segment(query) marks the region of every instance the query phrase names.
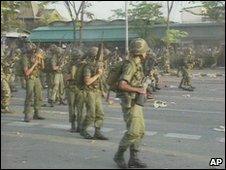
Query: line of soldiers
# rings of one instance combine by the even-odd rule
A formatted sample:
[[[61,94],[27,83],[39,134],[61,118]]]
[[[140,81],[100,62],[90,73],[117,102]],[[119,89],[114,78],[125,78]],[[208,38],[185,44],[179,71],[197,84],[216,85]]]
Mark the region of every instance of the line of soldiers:
[[[44,84],[41,80],[42,74],[46,74],[47,92],[48,101],[52,107],[59,101],[59,103],[65,105],[64,99],[67,99],[69,114],[69,121],[71,124],[70,132],[77,132],[86,139],[90,139],[109,140],[106,136],[102,134],[101,130],[104,120],[104,113],[102,103],[102,99],[108,91],[108,97],[110,92],[106,83],[109,71],[112,65],[123,61],[118,54],[118,49],[111,53],[108,49],[104,49],[103,45],[98,47],[92,47],[85,51],[78,48],[73,48],[69,46],[65,49],[60,48],[55,45],[51,45],[48,50],[44,51],[32,43],[26,45],[26,52],[22,54],[23,53],[19,51],[13,54],[19,57],[20,64],[26,84],[26,96],[24,106],[24,121],[29,123],[32,119],[32,104],[34,109],[33,119],[45,119],[41,115],[41,107],[43,100],[43,92]],[[152,91],[160,90],[159,84],[158,67],[159,61],[154,53],[149,47],[145,40],[138,38],[131,42],[130,47],[130,59],[123,65],[119,78],[118,87],[119,89],[115,95],[121,99],[121,105],[124,119],[126,124],[127,130],[121,140],[117,151],[113,159],[120,168],[134,167],[143,168],[148,166],[138,158],[139,147],[141,141],[144,136],[145,128],[143,113],[143,106],[139,105],[135,102],[137,99],[137,94],[151,94]],[[9,61],[2,60],[1,75],[1,81],[3,85],[0,89],[4,92],[2,96],[1,105],[3,110],[8,110],[10,98],[9,82],[6,75],[6,68],[12,68],[13,64],[9,65]],[[190,85],[187,72],[187,67],[181,66],[180,69],[183,73],[182,84]],[[142,81],[145,76],[149,76],[152,82],[146,90],[142,87]],[[124,156],[124,152],[129,148],[130,150],[130,158],[128,164],[125,163]],[[93,124],[95,131],[93,136],[87,130]],[[191,54],[188,52],[186,58]]]

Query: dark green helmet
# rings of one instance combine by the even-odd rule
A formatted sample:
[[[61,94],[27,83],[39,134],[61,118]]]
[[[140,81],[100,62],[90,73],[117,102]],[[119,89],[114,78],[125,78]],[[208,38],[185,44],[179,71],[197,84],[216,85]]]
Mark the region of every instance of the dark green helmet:
[[[98,47],[94,47],[96,46],[92,47],[88,50],[87,55],[88,56],[92,58],[93,58],[97,55],[98,51]]]
[[[34,43],[31,43],[27,44],[27,48],[26,46],[27,52],[37,51],[36,50],[37,48],[35,44]]]
[[[132,40],[130,44],[130,53],[135,55],[139,55],[144,53],[148,51],[149,49],[149,47],[147,43],[144,39],[140,38],[135,38],[137,39]]]
[[[111,52],[109,49],[105,48],[103,52],[104,56],[109,56],[109,55]]]
[[[84,56],[84,54],[82,50],[78,49],[74,49],[71,54],[72,58],[75,59],[82,59]]]

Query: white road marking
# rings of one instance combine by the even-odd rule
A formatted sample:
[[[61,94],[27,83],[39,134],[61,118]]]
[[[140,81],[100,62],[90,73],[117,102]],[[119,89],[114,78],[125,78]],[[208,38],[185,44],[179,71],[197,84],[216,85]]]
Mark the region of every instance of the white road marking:
[[[44,125],[43,127],[51,128],[64,129],[69,129],[70,127],[70,125],[66,124],[50,124],[48,125]]]
[[[145,134],[147,136],[153,136],[157,134],[157,132],[153,131],[146,131]]]
[[[199,135],[191,135],[187,134],[173,133],[168,133],[163,136],[168,137],[176,138],[191,139],[198,140],[202,137]]]
[[[153,131],[145,131],[145,135],[148,136],[153,136],[157,134],[157,132]],[[123,134],[128,130],[123,130],[125,131],[121,131],[122,135]]]
[[[24,122],[11,122],[13,123],[9,123],[6,125],[17,126],[30,126],[39,125],[39,123],[32,123],[28,122],[30,123]]]
[[[225,143],[225,138],[216,138],[217,141],[221,143]]]
[[[104,132],[110,132],[114,130],[113,128],[108,128],[105,127],[101,128],[101,131]],[[93,131],[94,131],[94,128],[93,127],[89,127],[88,130]]]

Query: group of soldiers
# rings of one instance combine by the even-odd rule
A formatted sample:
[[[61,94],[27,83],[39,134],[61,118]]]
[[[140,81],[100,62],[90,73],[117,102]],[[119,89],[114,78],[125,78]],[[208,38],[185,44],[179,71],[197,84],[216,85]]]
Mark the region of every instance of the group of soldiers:
[[[13,69],[19,76],[23,86],[26,90],[26,96],[24,106],[24,122],[31,122],[32,106],[34,109],[33,119],[44,119],[40,113],[42,104],[44,99],[43,94],[43,88],[47,87],[47,96],[49,105],[52,107],[58,102],[63,105],[68,104],[69,118],[71,125],[70,133],[77,132],[86,139],[109,140],[106,136],[102,134],[101,130],[104,120],[104,113],[102,105],[102,99],[111,90],[106,83],[108,75],[112,66],[116,64],[124,61],[119,54],[119,49],[116,47],[113,52],[103,47],[103,43],[98,47],[93,46],[87,49],[75,48],[68,46],[64,49],[53,44],[44,49],[32,43],[28,43],[22,50],[17,49],[12,52],[4,52],[1,57],[1,111],[7,113],[11,112],[9,108],[11,95],[10,80],[13,74]],[[159,60],[154,52],[149,47],[146,41],[138,37],[131,42],[130,47],[129,60],[124,63],[118,78],[118,89],[116,93],[117,97],[121,98],[121,105],[124,119],[126,123],[127,130],[121,140],[117,151],[114,157],[114,160],[120,168],[134,167],[145,168],[147,165],[138,158],[138,155],[140,142],[144,135],[145,129],[143,114],[143,106],[136,103],[137,98],[137,94],[149,94],[148,97],[151,97],[151,93],[160,90],[159,81]],[[192,59],[190,50],[186,49],[181,61],[179,69],[182,73],[182,79],[179,87],[186,89],[182,86],[186,86],[188,90],[193,90],[190,80],[189,71]],[[145,76],[150,77],[151,82],[146,90],[142,86],[142,81]],[[129,148],[130,150],[130,159],[128,164],[125,163],[124,156],[124,152]],[[93,124],[95,131],[93,136],[86,130]],[[169,64],[164,55],[164,63],[168,64],[162,68],[168,73]]]

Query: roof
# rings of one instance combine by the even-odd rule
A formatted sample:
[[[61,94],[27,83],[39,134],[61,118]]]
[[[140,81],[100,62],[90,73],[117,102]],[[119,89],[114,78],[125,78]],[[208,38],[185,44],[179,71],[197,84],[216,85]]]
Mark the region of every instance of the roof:
[[[102,22],[102,25],[94,24],[90,24],[84,25],[83,32],[83,42],[93,42],[102,40],[102,34],[103,32],[103,41],[125,41],[125,24],[121,21],[112,21],[106,22],[98,21],[98,23]],[[71,42],[73,41],[73,26],[68,24],[71,22],[56,22],[54,23],[65,23],[59,26],[55,26],[39,27],[33,30],[32,31],[29,37],[30,40],[34,42],[56,42],[60,41]],[[182,24],[174,23],[169,25],[171,29],[177,29],[186,31],[189,35],[189,38],[196,39],[219,39],[224,37],[224,31],[221,24],[217,23],[204,23]],[[158,38],[162,38],[165,34],[166,29],[166,25],[155,25],[153,28],[153,32]],[[129,37],[130,39],[139,37],[138,35],[130,30],[129,31]],[[79,33],[77,30],[76,35],[76,39],[78,42]],[[93,22],[88,22],[91,23]]]
[[[124,41],[125,37],[125,27],[123,26],[105,26],[103,27],[91,26],[83,29],[83,40],[87,42],[96,41]],[[34,30],[33,30],[28,39],[34,42],[53,42],[60,41],[64,42],[68,41],[72,42],[73,40],[73,28],[71,27],[40,27]],[[129,32],[129,38],[134,38],[138,37],[138,35],[134,33]],[[76,31],[76,39],[78,42],[79,33],[80,32]]]

